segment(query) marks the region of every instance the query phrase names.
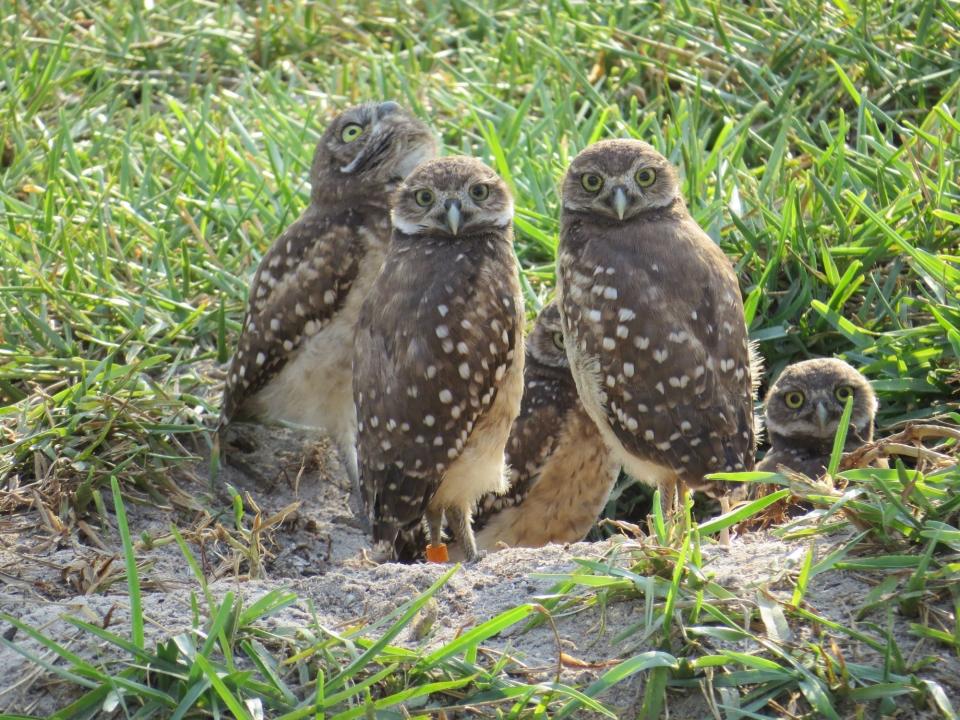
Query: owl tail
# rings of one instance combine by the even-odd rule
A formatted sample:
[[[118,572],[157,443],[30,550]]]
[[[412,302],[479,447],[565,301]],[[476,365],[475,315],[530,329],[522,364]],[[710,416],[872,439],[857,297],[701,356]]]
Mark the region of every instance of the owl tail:
[[[424,560],[429,535],[423,520],[426,508],[436,489],[435,484],[427,477],[406,474],[399,468],[388,466],[386,470],[374,470],[361,463],[360,474],[368,505],[372,511],[371,523],[374,542],[392,548],[393,560],[408,563]]]
[[[397,561],[405,563],[410,563],[424,561],[428,540],[428,534],[423,524],[419,524],[413,528],[400,531],[394,541],[393,546]]]

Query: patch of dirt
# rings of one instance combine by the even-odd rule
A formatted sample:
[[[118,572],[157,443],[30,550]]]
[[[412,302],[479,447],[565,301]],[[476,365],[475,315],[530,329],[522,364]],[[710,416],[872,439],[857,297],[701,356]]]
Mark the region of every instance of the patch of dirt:
[[[448,567],[435,565],[377,564],[370,560],[367,534],[348,503],[350,487],[327,440],[284,429],[245,429],[245,447],[256,449],[233,458],[243,469],[224,464],[215,489],[208,482],[206,461],[176,474],[176,482],[186,495],[168,508],[149,501],[125,503],[132,535],[136,539],[149,643],[191,628],[191,593],[200,597],[199,586],[168,528],[176,523],[219,598],[231,590],[251,602],[275,587],[290,588],[300,600],[267,620],[273,626],[309,627],[315,620],[328,629],[379,618],[428,588]],[[104,646],[61,619],[68,614],[124,633],[129,621],[120,537],[115,525],[57,531],[42,512],[31,510],[0,519],[0,609],[65,644],[81,656],[104,662]],[[499,551],[472,565],[463,566],[437,594],[437,618],[430,633],[418,640],[407,628],[394,642],[407,647],[442,645],[469,628],[519,604],[541,601],[557,580],[548,576],[570,572],[576,557],[623,565],[638,540],[615,538],[604,542]],[[525,633],[520,624],[483,644],[490,653],[510,653],[536,679],[550,681],[556,676],[561,651],[567,660],[560,670],[561,680],[581,687],[600,676],[614,659],[656,649],[636,637],[617,643],[614,638],[644,617],[643,598],[556,616],[556,632],[545,622]],[[814,576],[806,597],[808,609],[842,625],[873,635],[892,622],[901,655],[916,660],[930,655],[938,660],[920,672],[922,677],[940,682],[955,701],[960,695],[960,662],[943,648],[909,633],[909,619],[881,610],[858,618],[856,613],[879,578],[863,573],[833,571]],[[809,542],[781,542],[763,531],[736,538],[730,550],[704,546],[704,571],[711,579],[748,601],[762,594],[787,602]],[[78,693],[8,647],[0,648],[0,711],[49,715]],[[884,667],[881,653],[826,627],[791,623],[795,644],[815,643],[847,662]],[[706,684],[669,690],[670,718],[712,717],[706,697],[722,703],[720,695]],[[636,716],[643,694],[643,674],[616,686],[601,699],[621,717]],[[51,653],[3,622],[4,635],[50,661]],[[247,513],[237,529],[227,482],[242,495]],[[940,715],[904,702],[901,717],[934,718]],[[819,560],[848,537],[815,540]],[[733,616],[745,617],[739,600],[724,609]],[[258,507],[261,529],[254,533],[253,507]],[[262,577],[249,579],[252,566]]]

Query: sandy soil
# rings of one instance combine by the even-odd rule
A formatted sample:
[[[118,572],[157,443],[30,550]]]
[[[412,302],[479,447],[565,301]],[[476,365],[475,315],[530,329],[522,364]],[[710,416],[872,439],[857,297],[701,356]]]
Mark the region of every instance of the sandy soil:
[[[144,612],[151,640],[190,629],[192,592],[199,587],[168,531],[171,521],[180,527],[218,597],[231,590],[250,601],[278,586],[291,589],[300,599],[267,621],[274,626],[309,627],[314,620],[331,629],[362,619],[377,619],[423,591],[448,568],[436,565],[377,564],[369,559],[367,535],[347,503],[349,486],[326,441],[272,428],[267,435],[253,428],[245,444],[259,449],[233,458],[244,470],[225,466],[212,493],[204,461],[175,477],[185,494],[167,507],[151,499],[127,504],[144,590]],[[58,533],[35,508],[0,519],[0,609],[62,641],[84,657],[101,659],[104,648],[60,619],[67,614],[121,630],[129,620],[119,536],[114,527],[74,526]],[[548,576],[571,571],[574,558],[589,558],[622,565],[637,539],[615,538],[605,542],[500,551],[458,571],[437,596],[437,618],[430,633],[419,639],[405,629],[396,644],[439,646],[470,627],[522,602],[537,602],[556,581]],[[616,643],[618,633],[644,616],[642,599],[612,603],[602,611],[594,608],[555,618],[560,641],[547,623],[523,633],[520,624],[484,644],[491,653],[508,652],[526,667],[522,672],[547,681],[555,676],[561,651],[565,654],[561,680],[582,686],[599,676],[615,659],[654,649],[632,638]],[[915,659],[931,656],[940,658],[920,675],[942,683],[956,704],[960,698],[960,662],[942,648],[909,633],[909,619],[882,611],[857,618],[857,611],[878,579],[864,573],[832,571],[816,576],[806,597],[811,611],[868,633],[893,621],[901,655]],[[704,548],[704,570],[712,579],[750,603],[761,592],[783,601],[789,598],[807,543],[784,543],[763,532],[737,537],[728,552],[714,546]],[[0,712],[21,712],[44,718],[77,693],[8,647],[0,648]],[[238,537],[223,483],[229,483],[258,507],[267,528],[260,533],[262,548],[257,579],[249,579],[251,563],[232,549],[227,536]],[[795,643],[812,642],[843,656],[844,662],[882,666],[882,658],[867,646],[824,628],[796,624],[791,627]],[[718,692],[706,684],[669,690],[670,718],[711,718],[707,697],[721,703]],[[642,674],[617,686],[601,699],[621,717],[635,716],[644,691]],[[4,636],[45,657],[50,653],[3,622]],[[846,536],[816,540],[818,560],[845,540]],[[940,717],[905,701],[898,717]],[[742,605],[733,602],[728,612],[743,617]],[[221,515],[205,513],[203,507],[223,507]]]

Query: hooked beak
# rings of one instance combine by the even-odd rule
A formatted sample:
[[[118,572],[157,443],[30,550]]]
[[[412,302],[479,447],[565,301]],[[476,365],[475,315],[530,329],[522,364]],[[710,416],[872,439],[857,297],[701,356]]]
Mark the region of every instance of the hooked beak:
[[[614,208],[620,220],[623,220],[627,205],[627,199],[624,187],[618,186],[614,188],[613,203]]]
[[[364,159],[362,151],[347,165],[341,166],[340,171],[345,174],[350,174],[356,171],[357,168],[362,162]]]
[[[828,417],[828,412],[826,406],[822,402],[818,402],[816,408],[816,415],[819,425],[821,431],[825,431],[826,429]]]
[[[458,200],[447,204],[447,225],[453,235],[456,236],[460,227],[461,217],[460,204]]]

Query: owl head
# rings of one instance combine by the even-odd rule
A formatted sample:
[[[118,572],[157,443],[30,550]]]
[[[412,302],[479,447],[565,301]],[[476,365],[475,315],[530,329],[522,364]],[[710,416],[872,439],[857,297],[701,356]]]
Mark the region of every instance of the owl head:
[[[538,316],[534,327],[526,341],[526,347],[533,359],[542,365],[554,368],[569,368],[569,363],[565,350],[559,310],[556,301],[552,301],[544,306]]]
[[[868,441],[872,438],[873,422],[878,403],[874,391],[866,378],[847,363],[832,357],[799,362],[786,367],[769,390],[765,403],[765,423],[769,433],[800,442],[822,443],[834,439],[847,399],[853,397],[852,425],[860,439]]]
[[[332,197],[349,197],[359,192],[368,193],[379,185],[391,190],[421,162],[436,155],[437,142],[432,132],[426,125],[395,102],[367,103],[350,108],[338,115],[329,125],[317,145],[311,171],[312,199],[328,201]]]
[[[625,222],[642,212],[670,206],[680,195],[676,172],[671,164],[649,144],[633,139],[618,139],[598,142],[579,153],[573,161],[564,179],[562,194],[564,211],[596,213],[615,222]]]
[[[391,218],[395,228],[408,235],[428,235],[442,237],[463,237],[486,231],[501,230],[510,226],[513,216],[513,200],[505,183],[494,171],[478,160],[470,157],[454,156],[439,158],[423,163],[410,174],[395,193]]]

